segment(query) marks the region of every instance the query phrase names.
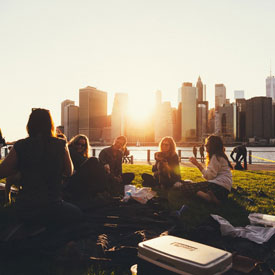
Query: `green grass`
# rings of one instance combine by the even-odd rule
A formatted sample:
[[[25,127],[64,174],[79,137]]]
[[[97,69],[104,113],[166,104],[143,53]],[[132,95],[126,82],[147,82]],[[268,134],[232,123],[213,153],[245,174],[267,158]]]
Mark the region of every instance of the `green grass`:
[[[232,171],[233,177],[233,188],[241,187],[243,191],[237,194],[230,193],[228,201],[218,207],[213,206],[195,198],[184,198],[180,192],[172,190],[167,193],[161,192],[157,195],[167,198],[166,203],[163,205],[169,210],[179,209],[184,204],[188,206],[188,211],[184,212],[180,223],[186,231],[192,230],[198,225],[202,223],[209,218],[209,213],[217,214],[225,218],[234,226],[244,226],[249,224],[248,214],[252,212],[256,212],[275,215],[274,196],[275,198],[275,171]],[[89,275],[122,274],[114,269],[108,271],[103,268],[97,267],[95,265],[89,266],[84,265],[69,268],[66,266],[58,266],[47,259],[39,259],[33,258],[29,259],[30,262],[26,261],[26,257],[8,260],[2,269],[6,270],[5,274],[53,274],[61,275],[65,274],[76,275],[82,274]],[[142,186],[141,173],[151,173],[151,165],[139,165],[123,164],[123,172],[132,172],[136,175],[133,183],[140,187]],[[183,180],[189,179],[195,182],[204,181],[198,169],[195,168],[181,167],[181,175]],[[261,197],[256,194],[261,190],[269,196],[267,197]],[[255,205],[251,205],[246,199],[254,199]]]
[[[217,214],[225,218],[234,226],[241,226],[249,224],[248,214],[254,212],[266,214],[275,215],[275,207],[274,203],[275,193],[275,171],[242,171],[232,170],[233,180],[233,188],[241,187],[243,191],[236,193],[238,194],[231,193],[228,200],[220,206],[218,207],[208,204],[196,198],[184,198],[182,193],[176,190],[172,190],[165,194],[159,194],[159,196],[165,196],[168,200],[167,207],[171,210],[179,209],[183,203],[187,205],[189,209],[183,217],[183,222],[192,228],[202,222],[209,217],[209,214]],[[123,164],[123,172],[133,172],[136,176],[134,182],[137,186],[142,186],[141,173],[151,173],[151,165],[137,165]],[[184,181],[188,179],[194,182],[204,181],[198,168],[181,167],[181,176]],[[269,197],[263,197],[258,195],[258,191],[262,191]],[[254,200],[253,202],[246,200],[248,199]]]

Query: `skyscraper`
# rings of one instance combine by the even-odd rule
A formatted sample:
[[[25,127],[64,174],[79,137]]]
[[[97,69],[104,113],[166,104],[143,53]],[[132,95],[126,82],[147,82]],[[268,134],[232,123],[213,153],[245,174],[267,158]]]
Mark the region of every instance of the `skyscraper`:
[[[184,82],[186,83],[183,83],[181,88],[179,88],[179,97],[181,104],[182,109],[181,120],[181,135],[182,139],[186,141],[191,140],[195,140],[196,138],[196,134],[197,104],[197,89],[196,87],[192,87],[192,83]]]
[[[205,101],[206,95],[206,85],[203,85],[203,84],[199,75],[199,77],[196,85],[197,89],[197,123],[196,127],[197,137],[199,141],[203,141],[207,133],[208,115],[208,103],[209,102]]]
[[[246,138],[254,138],[254,137],[267,140],[271,138],[273,134],[272,131],[274,125],[272,125],[273,120],[272,117],[272,99],[269,97],[254,97],[246,101]]]
[[[155,116],[155,142],[159,142],[163,136],[173,136],[173,117],[171,103],[169,102],[162,102],[158,107]]]
[[[68,105],[74,105],[75,103],[74,101],[68,99],[64,100],[61,104],[61,126],[64,127],[64,115],[65,107]]]
[[[111,138],[114,139],[119,136],[123,135],[127,136],[126,127],[127,129],[127,118],[128,98],[128,94],[124,93],[116,93],[114,99],[112,111],[111,122]]]
[[[229,103],[219,107],[218,116],[220,120],[220,130],[219,134],[223,136],[224,143],[225,142],[233,142],[236,138],[237,129],[236,110],[236,104],[234,103]]]
[[[64,133],[66,136],[69,141],[72,137],[73,137],[78,134],[79,130],[79,107],[72,104],[70,105],[66,105],[64,111]]]
[[[197,100],[199,101],[203,101],[204,100],[203,91],[204,93],[203,89],[204,90],[203,84],[201,80],[200,75],[199,77],[196,85],[197,89],[197,94],[198,92],[197,96]]]
[[[266,78],[266,97],[271,97],[273,101],[274,99],[275,101],[275,80],[274,76],[271,76],[270,74],[270,76]]]
[[[106,124],[107,118],[107,93],[99,90],[93,87],[87,86],[87,87],[79,90],[79,133],[87,135],[90,141],[100,141],[102,138],[102,131]]]
[[[217,110],[219,106],[221,106],[226,103],[226,86],[225,88],[224,84],[215,84],[215,109]]]

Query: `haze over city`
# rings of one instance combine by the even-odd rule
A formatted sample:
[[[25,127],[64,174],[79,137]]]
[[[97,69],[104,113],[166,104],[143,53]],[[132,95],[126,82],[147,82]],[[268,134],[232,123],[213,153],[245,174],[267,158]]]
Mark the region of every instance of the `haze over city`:
[[[6,140],[11,141],[27,136],[25,128],[32,106],[50,109],[56,125],[60,125],[60,103],[65,99],[72,99],[78,104],[79,89],[90,85],[108,93],[108,114],[111,110],[115,93],[129,93],[130,109],[134,112],[145,112],[153,108],[156,90],[161,90],[164,101],[170,101],[173,107],[177,107],[178,89],[185,82],[191,82],[195,85],[199,75],[206,86],[206,98],[213,108],[215,84],[222,83],[226,86],[227,98],[233,101],[233,90],[244,90],[246,98],[265,95],[265,80],[275,66],[275,39],[273,33],[275,19],[273,13],[275,6],[274,1],[205,1],[201,0],[189,1],[182,0],[166,1],[67,1],[48,1],[20,0],[0,1],[0,23],[1,27],[0,60],[0,73],[1,113],[0,126]]]

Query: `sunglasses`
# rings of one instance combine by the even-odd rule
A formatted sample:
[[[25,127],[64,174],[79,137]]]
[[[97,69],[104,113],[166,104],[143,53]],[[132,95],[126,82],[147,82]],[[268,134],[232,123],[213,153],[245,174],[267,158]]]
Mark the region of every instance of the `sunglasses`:
[[[86,147],[86,142],[85,144],[81,143],[76,143],[76,146]]]

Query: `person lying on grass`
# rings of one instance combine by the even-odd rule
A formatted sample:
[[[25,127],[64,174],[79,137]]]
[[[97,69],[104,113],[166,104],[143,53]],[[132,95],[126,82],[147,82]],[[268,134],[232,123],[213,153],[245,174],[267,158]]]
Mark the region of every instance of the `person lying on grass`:
[[[194,194],[210,202],[218,204],[225,200],[227,198],[232,186],[232,176],[231,172],[232,166],[224,152],[224,148],[222,140],[219,136],[212,135],[207,138],[205,145],[207,154],[206,157],[206,169],[193,157],[188,160],[193,164],[201,171],[202,175],[207,181],[197,183],[193,183],[183,182],[180,187],[185,193]]]

